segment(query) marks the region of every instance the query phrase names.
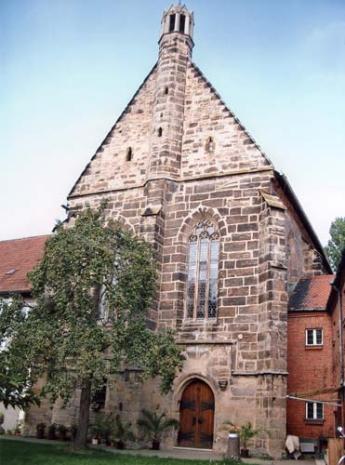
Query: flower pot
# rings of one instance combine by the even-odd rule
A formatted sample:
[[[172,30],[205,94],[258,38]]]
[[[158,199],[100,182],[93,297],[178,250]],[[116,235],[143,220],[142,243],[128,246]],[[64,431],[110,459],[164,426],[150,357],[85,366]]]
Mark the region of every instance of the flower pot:
[[[160,450],[160,441],[158,440],[152,440],[152,450]]]

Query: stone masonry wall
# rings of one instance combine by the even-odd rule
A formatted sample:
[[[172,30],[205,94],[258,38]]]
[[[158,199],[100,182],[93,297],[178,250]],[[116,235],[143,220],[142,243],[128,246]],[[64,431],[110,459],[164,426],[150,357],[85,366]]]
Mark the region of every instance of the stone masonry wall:
[[[276,186],[273,168],[270,162],[191,60],[192,40],[188,35],[175,32],[161,36],[158,62],[112,129],[75,185],[69,197],[70,215],[89,206],[96,209],[104,199],[108,199],[107,216],[118,220],[128,229],[149,241],[155,249],[159,274],[159,292],[148,317],[151,329],[175,328],[177,341],[183,348],[186,358],[182,371],[176,377],[172,394],[161,397],[157,380],[140,385],[136,370],[127,370],[109,381],[106,410],[115,411],[135,424],[141,408],[158,409],[179,419],[179,403],[184,389],[193,378],[200,378],[209,385],[215,397],[214,449],[223,451],[226,447],[224,421],[240,424],[250,420],[261,432],[252,444],[258,452],[279,456],[283,447],[286,429],[287,332],[287,307],[288,283],[293,283],[301,273],[315,270],[315,246],[296,218],[288,201]],[[187,319],[185,305],[187,269],[187,252],[189,237],[197,223],[205,219],[211,221],[219,233],[220,249],[218,279],[217,317],[203,320]],[[63,413],[58,405],[53,411],[53,418],[71,418],[76,415],[76,399]],[[166,445],[176,445],[176,433],[166,438]]]

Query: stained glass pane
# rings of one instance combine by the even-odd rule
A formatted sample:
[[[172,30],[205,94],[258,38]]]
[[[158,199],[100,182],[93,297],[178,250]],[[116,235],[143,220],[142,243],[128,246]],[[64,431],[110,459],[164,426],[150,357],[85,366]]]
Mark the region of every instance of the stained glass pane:
[[[208,251],[209,239],[205,238],[200,241],[199,267],[199,274],[198,293],[197,316],[197,318],[204,318],[205,316],[206,293],[207,287],[207,282],[208,260]]]
[[[194,303],[195,289],[196,271],[197,247],[197,242],[189,242],[189,259],[188,266],[187,299],[187,318],[193,318]]]
[[[217,287],[218,269],[219,247],[219,241],[211,241],[210,248],[211,246],[210,255],[210,262],[209,285],[208,310],[208,318],[215,318],[217,310]]]
[[[191,281],[189,281],[188,284],[187,303],[187,317],[189,318],[193,318],[194,303],[195,289],[195,282]]]

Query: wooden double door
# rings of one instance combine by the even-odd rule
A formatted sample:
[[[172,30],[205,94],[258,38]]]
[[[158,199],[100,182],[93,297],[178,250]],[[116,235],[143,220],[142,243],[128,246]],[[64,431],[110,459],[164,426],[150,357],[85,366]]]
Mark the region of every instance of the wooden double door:
[[[180,404],[180,429],[178,435],[178,445],[184,447],[207,448],[212,448],[213,444],[214,414],[214,396],[212,391],[207,384],[200,380],[196,379],[191,382],[185,389],[182,396]]]

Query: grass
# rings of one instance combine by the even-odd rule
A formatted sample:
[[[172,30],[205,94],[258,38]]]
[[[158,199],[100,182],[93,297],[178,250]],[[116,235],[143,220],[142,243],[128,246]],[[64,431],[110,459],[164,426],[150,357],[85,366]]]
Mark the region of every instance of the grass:
[[[68,444],[41,444],[22,441],[1,439],[0,442],[0,464],[7,465],[111,465],[182,465],[186,463],[193,465],[205,465],[210,463],[209,461],[199,460],[190,460],[137,456],[131,455],[115,454],[104,451],[87,450],[80,452],[72,452]],[[220,461],[211,463],[215,465],[227,464],[231,465],[239,465],[239,463],[234,461]]]

